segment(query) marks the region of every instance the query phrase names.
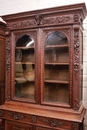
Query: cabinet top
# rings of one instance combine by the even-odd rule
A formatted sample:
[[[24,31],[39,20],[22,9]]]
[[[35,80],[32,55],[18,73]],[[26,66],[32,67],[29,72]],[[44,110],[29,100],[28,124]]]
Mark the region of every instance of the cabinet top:
[[[52,25],[52,26],[55,25],[59,25],[59,26],[61,25],[78,23],[82,23],[82,22],[86,16],[86,8],[85,3],[78,3],[80,4],[75,4],[63,6],[56,7],[44,9],[32,11],[18,13],[16,14],[6,15],[1,17],[7,22],[7,23],[10,29],[11,30],[23,28],[30,28],[35,27],[33,28],[40,26],[40,27]]]

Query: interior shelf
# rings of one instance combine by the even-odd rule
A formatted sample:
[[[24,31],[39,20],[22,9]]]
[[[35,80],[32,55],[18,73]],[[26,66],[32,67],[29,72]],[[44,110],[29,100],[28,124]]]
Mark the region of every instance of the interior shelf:
[[[14,49],[24,49],[22,50],[30,49],[34,49],[34,46],[31,46],[27,47],[17,47]]]
[[[69,84],[69,81],[60,80],[50,79],[45,79],[44,81],[48,83],[59,83],[62,84],[60,83],[65,84]]]
[[[69,65],[69,63],[63,63],[51,62],[51,63],[49,62],[45,62],[45,65]]]
[[[15,64],[34,64],[36,63],[30,62],[15,62]]]
[[[68,44],[64,44],[60,45],[47,45],[46,44],[45,49],[48,48],[59,48],[64,47],[62,48],[66,47],[70,47],[69,46]]]

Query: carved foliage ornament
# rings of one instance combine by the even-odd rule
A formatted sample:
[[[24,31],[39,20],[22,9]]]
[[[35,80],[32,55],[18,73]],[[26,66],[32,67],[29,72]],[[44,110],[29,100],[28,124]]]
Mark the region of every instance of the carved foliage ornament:
[[[52,119],[43,119],[43,123],[44,122],[51,126],[52,127],[63,127],[69,125],[65,122],[60,120]]]
[[[6,61],[7,73],[11,72],[10,71],[10,53],[11,49],[10,42],[10,37],[7,37],[6,40]]]
[[[16,29],[17,28],[23,28],[35,26],[40,25],[53,24],[51,25],[59,24],[68,23],[72,23],[73,21],[77,21],[76,17],[77,18],[78,17],[74,16],[74,19],[72,15],[66,15],[60,16],[50,17],[46,17],[46,18],[42,15],[38,14],[36,15],[35,15],[33,19],[25,20],[16,22],[8,23],[8,27],[11,29],[12,28]]]
[[[25,118],[25,115],[17,113],[9,112],[8,114],[11,116],[16,120],[22,119]]]
[[[74,60],[74,69],[75,77],[77,80],[77,74],[79,70],[79,30],[77,28],[74,32],[74,55],[75,53]]]

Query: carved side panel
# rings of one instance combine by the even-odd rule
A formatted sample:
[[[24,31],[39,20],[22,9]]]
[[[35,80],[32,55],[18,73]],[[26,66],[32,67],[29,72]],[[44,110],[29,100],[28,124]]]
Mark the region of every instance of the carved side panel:
[[[78,110],[79,108],[79,66],[80,68],[79,62],[80,58],[79,60],[80,57],[79,52],[80,54],[80,49],[79,36],[79,27],[74,27],[74,40],[73,49],[74,53],[73,51],[74,55],[73,53],[74,57],[74,61],[73,68],[74,68],[73,72],[74,70],[73,75],[73,109]]]
[[[7,36],[6,39],[6,86],[7,84],[6,89],[6,101],[9,101],[11,97],[10,94],[10,75],[11,63],[10,59],[11,55],[11,45],[10,36]]]

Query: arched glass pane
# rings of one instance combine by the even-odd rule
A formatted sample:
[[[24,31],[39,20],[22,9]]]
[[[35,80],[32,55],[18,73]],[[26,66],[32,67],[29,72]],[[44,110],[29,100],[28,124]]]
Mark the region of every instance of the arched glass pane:
[[[69,48],[68,41],[67,37],[63,34],[64,33],[58,32],[57,31],[52,33],[47,37],[44,48],[45,51],[44,52],[44,62],[45,60],[44,67],[45,71],[44,72],[44,101],[48,102],[61,103],[69,103]]]
[[[23,100],[26,98],[31,101],[32,101],[36,100],[34,99],[35,95],[34,97],[35,93],[34,94],[35,90],[34,86],[35,74],[35,55],[34,44],[34,40],[28,35],[24,35],[18,39],[16,43],[15,56],[15,94],[14,96],[18,98],[22,98],[20,99]]]

